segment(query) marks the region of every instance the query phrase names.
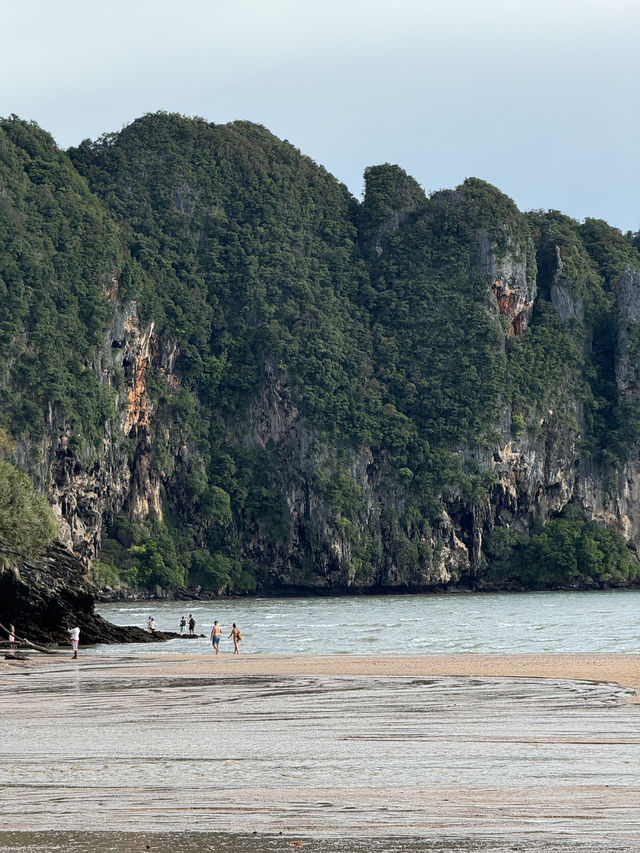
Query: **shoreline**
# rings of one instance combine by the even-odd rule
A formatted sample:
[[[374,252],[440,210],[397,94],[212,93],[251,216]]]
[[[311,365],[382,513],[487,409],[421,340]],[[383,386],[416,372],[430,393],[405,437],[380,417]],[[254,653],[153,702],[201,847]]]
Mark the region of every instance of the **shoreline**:
[[[294,677],[307,676],[355,677],[360,676],[421,677],[455,676],[473,678],[531,678],[619,683],[635,693],[631,701],[640,702],[640,654],[583,653],[569,654],[472,654],[384,655],[235,654],[227,653],[213,654],[173,653],[98,655],[81,648],[78,661],[72,660],[70,652],[34,656],[24,661],[1,661],[0,668],[2,675],[26,669],[31,671],[56,670],[73,666],[97,668],[128,675],[151,676],[199,676],[232,675]]]

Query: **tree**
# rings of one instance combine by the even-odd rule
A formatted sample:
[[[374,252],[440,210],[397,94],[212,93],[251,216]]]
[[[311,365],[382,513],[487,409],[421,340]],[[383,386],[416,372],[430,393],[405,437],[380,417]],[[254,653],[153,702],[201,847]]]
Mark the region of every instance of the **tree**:
[[[34,557],[57,535],[57,528],[51,509],[44,496],[35,493],[32,482],[27,475],[19,471],[8,462],[0,461],[0,549],[5,548],[11,553],[26,557]]]

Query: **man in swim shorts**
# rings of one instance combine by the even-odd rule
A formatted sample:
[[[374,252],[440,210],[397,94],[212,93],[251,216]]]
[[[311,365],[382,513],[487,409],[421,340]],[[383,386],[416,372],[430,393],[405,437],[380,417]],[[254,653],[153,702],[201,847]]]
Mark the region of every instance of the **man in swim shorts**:
[[[220,653],[219,652],[219,645],[222,634],[222,629],[217,620],[215,620],[212,628],[211,635],[212,644],[216,654]]]

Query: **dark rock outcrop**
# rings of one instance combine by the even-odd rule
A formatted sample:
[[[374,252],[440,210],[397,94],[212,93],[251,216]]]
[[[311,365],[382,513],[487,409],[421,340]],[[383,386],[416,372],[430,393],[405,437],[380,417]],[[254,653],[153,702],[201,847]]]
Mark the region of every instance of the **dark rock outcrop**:
[[[101,643],[158,642],[180,636],[173,633],[160,632],[150,633],[137,626],[124,627],[113,625],[94,612],[93,588],[87,577],[83,563],[59,542],[53,542],[37,560],[13,560],[0,569],[0,623],[6,627],[13,623],[18,636],[37,644],[69,643],[67,627],[79,626],[81,633],[81,644]]]

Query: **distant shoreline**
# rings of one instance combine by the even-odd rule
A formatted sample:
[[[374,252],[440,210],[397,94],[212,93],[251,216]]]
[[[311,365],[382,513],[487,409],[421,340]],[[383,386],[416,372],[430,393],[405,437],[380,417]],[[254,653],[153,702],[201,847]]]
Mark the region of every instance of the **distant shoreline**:
[[[270,589],[244,593],[218,594],[209,590],[198,592],[191,590],[164,590],[161,594],[148,590],[113,590],[99,589],[93,594],[97,605],[103,604],[159,602],[186,602],[237,601],[259,599],[274,599],[315,598],[319,599],[342,598],[366,598],[380,596],[396,597],[407,596],[480,596],[494,594],[574,593],[623,592],[636,591],[640,589],[640,582],[605,586],[588,585],[541,587],[499,587],[439,586],[402,588],[330,589],[289,588],[276,590]]]

